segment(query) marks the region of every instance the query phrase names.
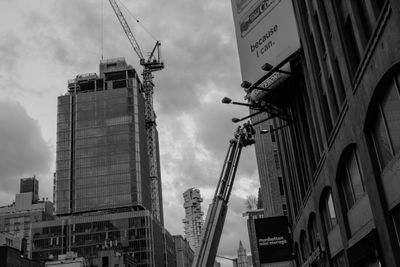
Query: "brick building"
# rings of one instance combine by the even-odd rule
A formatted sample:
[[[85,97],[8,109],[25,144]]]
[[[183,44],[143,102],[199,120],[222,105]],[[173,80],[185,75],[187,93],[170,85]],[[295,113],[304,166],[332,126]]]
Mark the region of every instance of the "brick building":
[[[285,110],[295,123],[276,132],[279,155],[286,189],[296,257],[299,266],[400,266],[400,157],[400,48],[400,2],[395,0],[335,1],[293,0],[294,8],[302,47],[297,56],[290,61],[292,75],[263,99]],[[275,119],[274,128],[284,126],[285,122]]]

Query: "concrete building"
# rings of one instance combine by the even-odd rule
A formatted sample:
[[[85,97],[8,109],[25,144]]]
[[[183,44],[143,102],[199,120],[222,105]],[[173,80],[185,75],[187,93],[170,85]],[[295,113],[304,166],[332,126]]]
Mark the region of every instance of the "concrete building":
[[[177,267],[190,267],[192,264],[194,257],[194,251],[192,250],[188,241],[180,235],[174,235],[175,249]]]
[[[395,0],[329,1],[293,0],[294,7],[302,48],[298,55],[291,60],[291,75],[289,79],[277,87],[263,100],[284,109],[294,120],[293,124],[278,131],[276,136],[283,178],[287,189],[288,203],[296,258],[299,266],[400,266],[400,178],[400,132],[399,128],[400,100],[400,31],[398,26],[400,22],[400,2]],[[286,124],[276,119],[273,125],[278,128]]]
[[[199,189],[191,188],[183,193],[185,213],[185,219],[183,219],[185,237],[188,241],[193,251],[196,251],[200,241],[201,235],[201,231],[203,224],[203,217],[204,213],[202,211],[201,207],[201,203],[203,200],[201,197]]]
[[[18,250],[22,250],[21,249],[22,238],[20,237],[16,234],[14,234],[6,232],[0,232],[0,246],[6,246],[18,249]]]
[[[260,132],[263,130],[269,131],[268,134],[255,134],[255,149],[260,182],[260,186],[259,197],[262,203],[265,214],[265,216],[279,216],[288,214],[282,171],[278,150],[276,134],[272,120],[268,120],[263,123],[254,126],[256,132]],[[252,117],[252,121],[260,121],[266,119],[268,115],[265,112]]]
[[[89,265],[87,261],[82,257],[78,257],[77,253],[71,252],[70,251],[65,254],[58,255],[56,259],[49,261],[48,260],[45,264],[46,267],[88,267]],[[95,265],[98,266],[100,265]]]
[[[250,247],[252,258],[252,266],[258,267],[261,266],[260,263],[258,250],[256,233],[254,220],[259,218],[263,218],[265,215],[265,210],[263,209],[259,209],[255,210],[251,210],[244,213],[243,212],[243,217],[247,217],[247,226],[248,230]]]
[[[33,201],[35,199],[34,192],[29,191],[27,192],[16,194],[15,202],[7,206],[0,207],[0,232],[3,232],[11,234],[20,240],[20,244],[18,248],[24,255],[31,245],[27,241],[29,236],[30,226],[31,222],[38,222],[50,220],[54,219],[53,212],[54,212],[53,203],[45,199],[41,200]],[[26,189],[22,185],[23,184],[22,179],[21,182],[21,189]],[[32,180],[38,181],[33,178]]]
[[[134,261],[134,257],[128,254],[123,254],[119,252],[112,248],[111,248],[99,251],[97,257],[92,259],[93,260],[88,261],[88,266],[107,267],[107,266],[112,267],[116,266],[121,267],[136,267],[137,265],[135,259]]]
[[[165,266],[177,266],[177,257],[176,253],[175,240],[173,236],[165,229],[163,229],[164,247]]]

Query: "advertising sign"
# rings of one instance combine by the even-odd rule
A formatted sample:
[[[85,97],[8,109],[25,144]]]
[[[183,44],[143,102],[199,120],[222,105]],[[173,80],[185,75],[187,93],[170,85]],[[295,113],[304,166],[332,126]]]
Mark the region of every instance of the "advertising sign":
[[[286,216],[279,216],[275,217],[271,217],[254,219],[259,258],[261,264],[266,263],[287,261],[292,260],[292,250],[288,228],[288,222]]]
[[[243,81],[247,81],[253,84],[261,78],[266,72],[260,68],[266,63],[275,66],[281,62],[300,48],[300,43],[292,4],[291,0],[231,0],[237,40],[242,77]]]

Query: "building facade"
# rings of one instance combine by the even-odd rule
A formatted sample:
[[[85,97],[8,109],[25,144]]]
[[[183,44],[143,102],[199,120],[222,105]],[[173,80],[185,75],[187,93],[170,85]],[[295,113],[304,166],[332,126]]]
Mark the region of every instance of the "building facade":
[[[141,92],[141,84],[136,72],[132,67],[127,65],[123,58],[104,60],[100,62],[100,74],[90,74],[78,75],[75,79],[68,81],[68,93],[58,98],[56,177],[55,188],[55,196],[56,214],[59,215],[135,206],[142,209],[151,209],[148,155],[146,144],[146,134],[144,116],[144,98]]]
[[[279,216],[288,214],[285,192],[281,166],[278,149],[276,133],[274,129],[274,120],[268,120],[263,123],[254,126],[256,132],[267,131],[267,134],[259,134],[255,135],[255,149],[260,182],[260,189],[259,196],[261,199],[264,211],[266,216]],[[265,112],[252,117],[253,122],[265,120],[268,116]]]
[[[260,263],[258,249],[257,239],[255,225],[255,220],[260,218],[264,218],[265,216],[265,210],[263,209],[258,209],[256,210],[251,210],[244,213],[243,212],[243,217],[247,217],[247,224],[249,239],[251,253],[252,259],[252,266],[258,267],[261,266]]]
[[[83,257],[90,261],[94,261],[98,256],[99,252],[105,248],[114,248],[124,254],[133,255],[137,266],[163,266],[166,260],[165,249],[165,238],[163,232],[163,227],[153,216],[147,209],[142,211],[133,211],[94,215],[94,214],[64,216],[52,221],[32,223],[31,230],[30,240],[32,247],[28,254],[34,259],[39,260],[45,260],[50,258],[54,258],[61,254],[65,254],[70,251],[76,252],[79,257]]]
[[[175,249],[177,267],[188,267],[192,266],[192,264],[194,257],[194,251],[192,250],[188,241],[180,235],[174,235]]]
[[[276,96],[274,104],[286,110],[293,120],[293,124],[278,131],[276,136],[284,181],[287,190],[288,202],[297,266],[400,266],[400,178],[400,53],[398,49],[400,42],[400,2],[395,0],[335,1],[293,0],[302,48],[298,56],[291,61],[291,78],[274,89]],[[286,123],[278,120],[273,123],[277,129]]]
[[[197,248],[201,239],[201,232],[203,224],[203,217],[204,213],[202,211],[201,207],[201,203],[203,200],[201,197],[199,189],[191,188],[183,193],[185,213],[185,219],[183,219],[185,237],[188,241],[193,251],[196,251]]]
[[[25,255],[27,250],[30,249],[30,244],[28,240],[31,222],[38,222],[51,220],[55,217],[53,216],[54,208],[53,203],[45,199],[41,200],[35,200],[34,193],[30,190],[36,188],[31,186],[35,184],[30,182],[33,180],[37,182],[36,179],[29,178],[29,185],[27,190],[22,190],[26,188],[26,179],[21,179],[21,191],[28,191],[22,193],[16,194],[15,202],[7,206],[0,207],[0,232],[9,233],[16,237],[19,241],[18,249]],[[38,183],[36,183],[37,187],[38,189]]]

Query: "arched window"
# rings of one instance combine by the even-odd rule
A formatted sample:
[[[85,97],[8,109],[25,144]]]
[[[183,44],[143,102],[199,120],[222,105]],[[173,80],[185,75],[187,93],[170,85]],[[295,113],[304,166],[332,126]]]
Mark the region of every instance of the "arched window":
[[[371,122],[369,129],[372,140],[373,147],[380,170],[382,170],[395,155],[400,152],[400,95],[398,74],[396,77],[391,77],[388,82],[378,88],[380,92],[385,92],[376,102],[371,113]]]
[[[304,230],[302,230],[300,236],[300,248],[303,262],[305,262],[310,254],[309,244],[308,241],[307,236]]]
[[[321,212],[326,232],[327,233],[329,233],[337,224],[337,219],[335,210],[332,197],[331,191],[329,190],[324,196],[324,197],[321,204]]]
[[[308,226],[307,227],[309,238],[311,251],[314,251],[317,247],[318,237],[319,235],[316,223],[316,218],[315,213],[312,213],[309,218]]]
[[[351,209],[354,204],[364,196],[365,192],[364,184],[362,176],[360,169],[358,158],[353,147],[342,160],[339,169],[339,176],[338,181],[342,190],[345,199],[347,210]]]
[[[301,259],[300,259],[301,257],[299,253],[299,246],[297,242],[295,242],[294,247],[294,249],[296,257],[296,266],[299,266],[300,262],[301,264]]]

